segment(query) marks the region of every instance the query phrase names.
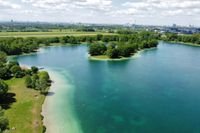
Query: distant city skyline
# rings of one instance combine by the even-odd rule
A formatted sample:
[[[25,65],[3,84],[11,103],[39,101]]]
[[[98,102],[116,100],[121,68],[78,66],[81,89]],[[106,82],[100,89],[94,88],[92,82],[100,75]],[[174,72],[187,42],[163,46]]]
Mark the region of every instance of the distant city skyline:
[[[77,0],[0,0],[0,21],[8,21],[15,20],[13,21],[36,22],[36,21],[43,22],[52,22],[75,23],[82,22],[80,23],[115,24],[125,24],[129,23],[133,24],[152,25],[172,25],[174,24],[182,26],[187,26],[191,25],[196,26],[200,26],[200,0],[137,0]]]

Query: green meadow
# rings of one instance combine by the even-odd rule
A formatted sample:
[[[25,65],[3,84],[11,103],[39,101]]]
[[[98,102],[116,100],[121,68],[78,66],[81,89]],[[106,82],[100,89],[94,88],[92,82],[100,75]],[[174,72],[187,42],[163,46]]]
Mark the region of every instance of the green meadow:
[[[67,30],[63,30],[61,31],[57,30],[53,30],[49,32],[0,32],[0,37],[55,37],[70,36],[94,36],[98,34],[107,35],[113,35],[113,33],[99,32],[101,31],[97,32],[82,32]]]
[[[24,78],[20,79],[13,78],[13,79],[6,81],[6,82],[9,86],[9,93],[14,94],[15,94],[15,97],[12,97],[17,101],[13,103],[12,103],[10,108],[4,112],[9,121],[9,126],[10,130],[7,132],[12,133],[28,133],[26,132],[33,133],[38,133],[43,131],[43,126],[41,112],[43,101],[44,103],[45,96],[40,94],[40,92],[33,89],[30,89],[26,87]]]

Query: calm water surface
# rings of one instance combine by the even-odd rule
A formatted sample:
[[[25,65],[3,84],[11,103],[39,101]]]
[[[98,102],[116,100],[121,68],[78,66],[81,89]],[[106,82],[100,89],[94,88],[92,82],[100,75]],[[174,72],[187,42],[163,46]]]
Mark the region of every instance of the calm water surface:
[[[139,57],[124,61],[90,61],[87,57],[87,46],[70,47],[65,46],[42,48],[40,52],[34,55],[26,56],[20,56],[16,58],[21,64],[30,65],[34,65],[50,69],[62,77],[63,83],[67,86],[58,87],[54,95],[51,96],[53,100],[49,105],[50,115],[55,123],[54,126],[58,128],[57,133],[77,133],[81,132],[86,133],[200,133],[200,47],[195,47],[183,45],[160,42],[158,49],[149,50],[142,52]],[[66,127],[73,127],[73,122],[69,123],[69,114],[77,121],[82,131],[70,130]],[[72,91],[69,100],[67,91],[70,86]],[[71,107],[71,113],[66,111]]]

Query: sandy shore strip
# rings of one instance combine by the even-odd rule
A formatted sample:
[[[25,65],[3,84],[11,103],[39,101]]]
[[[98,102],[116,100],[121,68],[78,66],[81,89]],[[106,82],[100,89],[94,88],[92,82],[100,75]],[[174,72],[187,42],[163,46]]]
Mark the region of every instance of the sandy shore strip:
[[[53,82],[48,94],[43,105],[42,111],[42,115],[44,116],[43,122],[46,128],[46,133],[82,133],[82,131],[80,127],[79,122],[77,118],[73,109],[73,98],[74,86],[69,83],[66,76],[66,72],[59,72],[48,69],[49,70],[47,70]]]

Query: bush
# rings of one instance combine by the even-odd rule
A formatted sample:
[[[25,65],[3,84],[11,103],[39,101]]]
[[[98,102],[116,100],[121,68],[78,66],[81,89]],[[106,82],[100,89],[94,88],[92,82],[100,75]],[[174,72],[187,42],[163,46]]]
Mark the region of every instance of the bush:
[[[8,90],[8,86],[4,81],[0,80],[0,95],[6,94]]]
[[[7,62],[7,57],[6,53],[5,53],[1,51],[0,52],[0,62],[5,63]]]
[[[7,118],[4,116],[4,112],[0,106],[0,132],[1,132],[7,129],[8,127],[9,122]]]
[[[26,87],[28,88],[32,88],[33,87],[33,83],[31,77],[32,76],[27,76],[25,80]]]
[[[16,61],[9,61],[8,64],[8,68],[10,69],[14,66],[19,66],[19,63]]]
[[[36,67],[34,66],[33,66],[31,68],[32,73],[35,74],[40,70]]]
[[[21,78],[25,75],[24,74],[22,71],[20,66],[16,65],[15,65],[13,66],[12,66],[10,70],[14,77],[19,78]]]

